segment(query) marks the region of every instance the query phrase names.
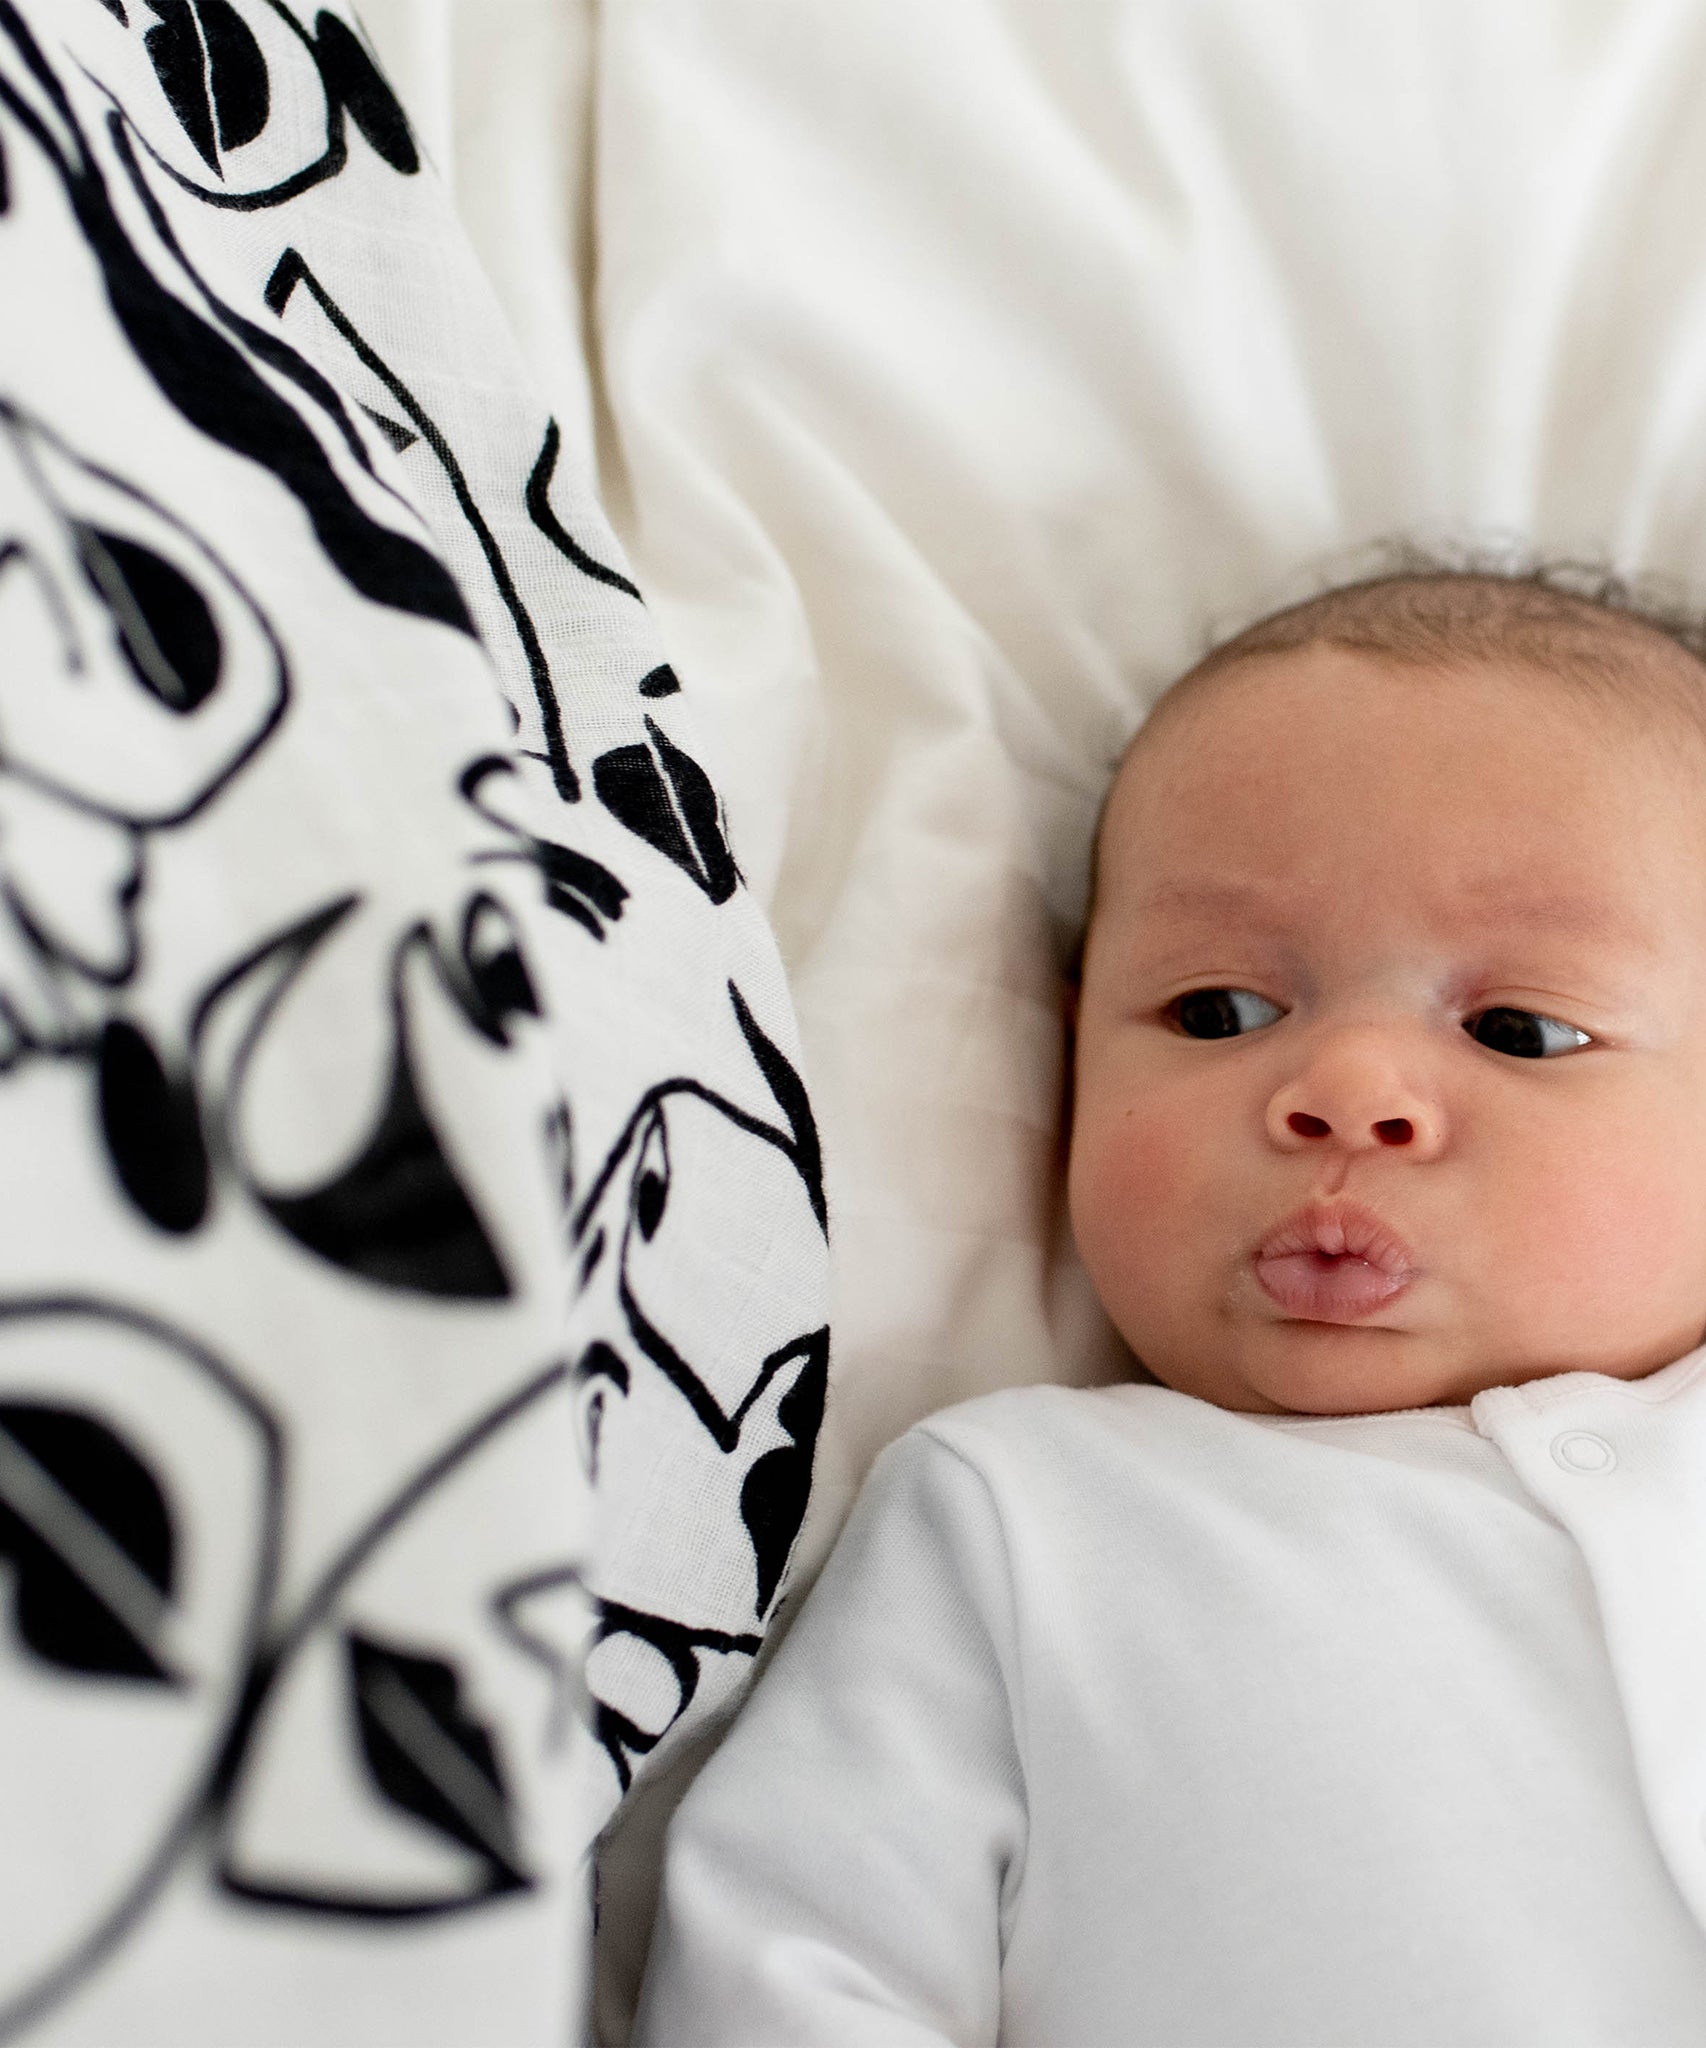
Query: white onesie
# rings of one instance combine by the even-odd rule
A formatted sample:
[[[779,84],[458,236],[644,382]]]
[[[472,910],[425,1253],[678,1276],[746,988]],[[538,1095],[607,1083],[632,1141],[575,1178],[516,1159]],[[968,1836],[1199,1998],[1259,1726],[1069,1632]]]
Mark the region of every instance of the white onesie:
[[[1155,1387],[1004,1392],[930,1419],[884,1453],[806,1609],[670,1832],[663,1909],[635,2039],[651,2048],[1337,2048],[1701,2048],[1706,2018],[1706,1353],[1636,1384],[1574,1374],[1481,1395],[1471,1408],[1334,1419],[1252,1419]]]

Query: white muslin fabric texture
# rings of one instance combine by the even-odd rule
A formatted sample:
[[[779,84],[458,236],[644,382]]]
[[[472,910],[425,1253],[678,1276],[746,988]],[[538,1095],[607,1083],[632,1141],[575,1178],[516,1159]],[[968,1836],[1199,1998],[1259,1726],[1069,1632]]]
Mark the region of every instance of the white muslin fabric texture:
[[[1671,2048],[1698,2041],[1706,1997],[1706,1611],[1699,1596],[1706,1357],[1698,1353],[1635,1386],[1582,1374],[1483,1395],[1469,1408],[1321,1420],[1238,1416],[1160,1388],[1011,1390],[934,1417],[885,1453],[797,1624],[673,1825],[657,1945],[636,2032],[647,2048],[937,2048],[1352,2048],[1352,2044]]]

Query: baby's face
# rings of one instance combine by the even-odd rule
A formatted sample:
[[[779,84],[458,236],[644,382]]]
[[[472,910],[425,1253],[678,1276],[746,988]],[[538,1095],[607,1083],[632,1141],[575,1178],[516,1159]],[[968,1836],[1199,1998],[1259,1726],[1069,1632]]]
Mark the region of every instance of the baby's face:
[[[1706,1335],[1706,743],[1677,719],[1601,706],[1519,666],[1420,672],[1327,645],[1253,659],[1205,682],[1133,750],[1109,800],[1078,1017],[1069,1199],[1077,1242],[1105,1307],[1140,1359],[1164,1383],[1238,1410],[1340,1413],[1462,1402],[1483,1388],[1573,1369],[1636,1377],[1682,1354]]]

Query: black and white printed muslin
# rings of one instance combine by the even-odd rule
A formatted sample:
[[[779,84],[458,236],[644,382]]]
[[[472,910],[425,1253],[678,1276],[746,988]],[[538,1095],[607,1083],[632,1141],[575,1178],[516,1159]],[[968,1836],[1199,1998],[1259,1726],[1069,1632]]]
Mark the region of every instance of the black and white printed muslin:
[[[774,1607],[805,1503],[827,1368],[823,1176],[780,967],[684,728],[678,687],[579,468],[543,410],[353,16],[271,0],[0,0],[0,2039],[94,2048],[560,2044],[575,2038],[583,1989],[587,1842],[645,1761],[739,1690]]]

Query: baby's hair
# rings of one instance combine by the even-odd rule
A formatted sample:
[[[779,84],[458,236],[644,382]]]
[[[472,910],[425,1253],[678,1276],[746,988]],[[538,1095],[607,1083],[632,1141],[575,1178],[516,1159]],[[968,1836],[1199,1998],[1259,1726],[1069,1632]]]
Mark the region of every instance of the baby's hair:
[[[1542,669],[1595,694],[1622,695],[1629,690],[1631,639],[1671,642],[1702,668],[1684,693],[1673,685],[1665,694],[1674,706],[1685,697],[1706,731],[1706,614],[1681,602],[1667,589],[1577,562],[1496,567],[1497,558],[1469,556],[1455,563],[1403,544],[1388,549],[1383,573],[1332,587],[1259,620],[1215,646],[1166,696],[1168,701],[1241,661],[1325,643],[1423,668],[1502,659]]]
[[[1296,602],[1219,641],[1160,697],[1110,775],[1093,834],[1085,922],[1069,971],[1075,979],[1096,897],[1097,857],[1108,797],[1126,759],[1153,727],[1193,697],[1200,685],[1246,662],[1324,643],[1422,669],[1501,660],[1545,673],[1601,704],[1624,704],[1643,714],[1681,716],[1706,739],[1706,611],[1690,606],[1671,588],[1579,562],[1518,562],[1507,553],[1445,556],[1404,541],[1382,544],[1380,571]],[[1665,656],[1668,642],[1691,660],[1639,660],[1643,645],[1648,656]]]

